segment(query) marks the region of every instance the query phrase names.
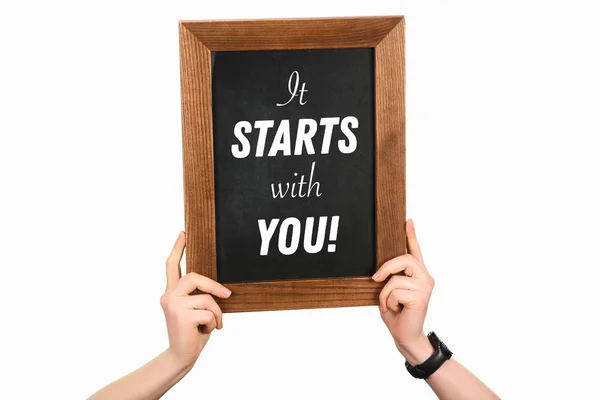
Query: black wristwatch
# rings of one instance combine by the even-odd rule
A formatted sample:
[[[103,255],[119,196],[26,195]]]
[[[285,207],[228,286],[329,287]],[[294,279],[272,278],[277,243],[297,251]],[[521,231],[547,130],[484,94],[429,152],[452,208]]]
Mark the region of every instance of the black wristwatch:
[[[409,373],[414,377],[420,379],[426,379],[440,368],[443,363],[451,358],[452,353],[442,341],[437,336],[434,332],[430,332],[427,337],[435,350],[433,354],[429,358],[419,365],[413,366],[406,360],[405,365]]]

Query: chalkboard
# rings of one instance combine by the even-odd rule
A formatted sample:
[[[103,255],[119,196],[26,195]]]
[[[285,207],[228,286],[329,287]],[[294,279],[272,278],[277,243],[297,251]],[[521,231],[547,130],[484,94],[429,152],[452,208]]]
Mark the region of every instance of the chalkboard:
[[[371,276],[385,261],[405,253],[405,182],[404,17],[400,16],[266,20],[180,21],[181,88],[186,246],[186,270],[224,283],[233,292],[228,299],[215,299],[224,312],[376,305],[383,284],[372,281]]]
[[[323,50],[216,52],[212,56],[213,128],[215,164],[215,192],[218,280],[223,283],[288,279],[370,276],[375,272],[374,223],[375,219],[374,154],[374,98],[373,49],[329,49]]]

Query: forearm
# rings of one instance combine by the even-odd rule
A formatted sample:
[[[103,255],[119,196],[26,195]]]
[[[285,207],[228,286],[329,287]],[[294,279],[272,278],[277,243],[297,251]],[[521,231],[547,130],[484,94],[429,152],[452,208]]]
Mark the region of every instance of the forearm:
[[[499,397],[495,394],[482,382],[474,375],[457,361],[452,358],[443,364],[436,372],[426,379],[427,383],[441,400],[452,400],[456,399],[467,400],[486,400],[499,399]]]
[[[467,369],[454,359],[450,359],[443,364],[438,370],[425,380],[427,383],[441,400],[453,400],[457,399],[464,400],[485,400],[500,399],[490,389]],[[408,346],[397,345],[400,351],[411,365],[418,365],[425,361],[435,350],[425,335],[423,335],[417,342]]]
[[[178,382],[191,370],[192,366],[185,366],[178,362],[169,350],[167,350],[137,370],[110,384],[91,396],[90,400],[116,399],[131,400],[138,400],[158,399],[162,396],[173,386]]]

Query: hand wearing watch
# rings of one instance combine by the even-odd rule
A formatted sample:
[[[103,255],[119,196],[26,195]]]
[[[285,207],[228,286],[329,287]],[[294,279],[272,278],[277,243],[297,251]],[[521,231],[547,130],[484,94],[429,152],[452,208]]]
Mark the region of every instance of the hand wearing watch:
[[[414,377],[418,379],[426,379],[439,369],[443,364],[443,363],[451,358],[452,353],[442,341],[437,336],[434,332],[430,332],[427,337],[431,344],[435,350],[431,356],[421,364],[414,366],[407,361],[404,363],[409,373]]]

